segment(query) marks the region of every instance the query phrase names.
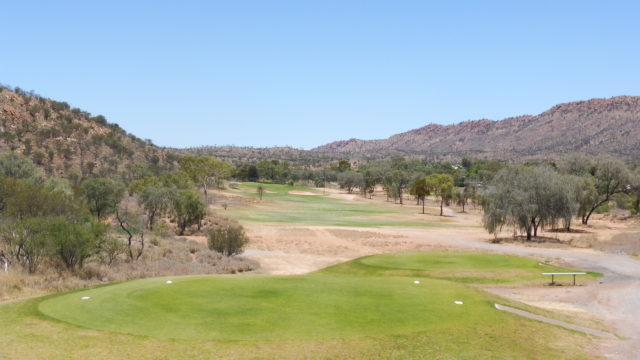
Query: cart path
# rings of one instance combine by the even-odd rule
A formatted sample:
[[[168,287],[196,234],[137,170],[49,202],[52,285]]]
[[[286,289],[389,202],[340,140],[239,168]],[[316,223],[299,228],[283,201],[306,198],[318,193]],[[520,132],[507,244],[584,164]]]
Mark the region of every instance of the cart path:
[[[528,312],[499,304],[495,304],[496,309],[508,312],[531,319],[555,325],[592,335],[604,338],[611,339],[617,339],[617,337],[610,333],[592,329],[576,325],[553,319],[538,315]]]

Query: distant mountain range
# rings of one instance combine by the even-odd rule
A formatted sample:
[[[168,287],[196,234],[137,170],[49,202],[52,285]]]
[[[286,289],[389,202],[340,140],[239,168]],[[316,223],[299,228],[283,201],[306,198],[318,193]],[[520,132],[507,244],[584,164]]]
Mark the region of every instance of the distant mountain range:
[[[265,160],[287,160],[296,165],[318,167],[343,158],[354,161],[385,159],[398,156],[413,158],[419,157],[435,160],[456,160],[465,156],[516,161],[544,157],[555,157],[562,153],[577,152],[592,154],[607,154],[640,163],[640,97],[622,96],[560,104],[538,115],[513,117],[498,121],[486,120],[469,121],[451,125],[432,124],[379,140],[365,140],[353,139],[333,142],[310,150],[304,150],[287,147],[260,148],[228,146],[208,146],[184,149],[160,148],[125,131],[116,124],[108,123],[104,117],[92,115],[65,103],[40,97],[32,93],[0,86],[0,151],[10,150],[22,153],[51,174],[72,176],[79,178],[95,175],[133,178],[174,167],[178,156],[188,154],[212,155],[237,164]]]
[[[619,96],[606,99],[596,99],[560,104],[538,115],[532,116],[527,115],[509,118],[500,121],[482,120],[468,121],[452,125],[441,125],[433,124],[378,140],[366,140],[352,139],[334,142],[312,149],[311,152],[326,153],[341,153],[346,156],[357,157],[368,154],[403,155],[418,155],[456,157],[467,155],[478,157],[510,159],[550,156],[571,152],[579,152],[591,154],[607,154],[631,160],[640,160],[640,97],[630,96]]]

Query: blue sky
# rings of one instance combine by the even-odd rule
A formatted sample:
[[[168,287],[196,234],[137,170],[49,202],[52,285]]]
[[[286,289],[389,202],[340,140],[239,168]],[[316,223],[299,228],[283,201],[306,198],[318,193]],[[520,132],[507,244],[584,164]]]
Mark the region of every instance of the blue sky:
[[[524,114],[537,114],[560,102],[621,95],[640,95],[640,3],[608,1],[473,1],[441,2],[419,1],[100,1],[0,1],[0,23],[2,27],[0,47],[0,82],[26,89],[106,117],[132,133],[164,146],[235,145],[266,146],[285,145],[308,148],[351,137],[373,140],[432,123],[446,124],[481,118],[497,119]]]

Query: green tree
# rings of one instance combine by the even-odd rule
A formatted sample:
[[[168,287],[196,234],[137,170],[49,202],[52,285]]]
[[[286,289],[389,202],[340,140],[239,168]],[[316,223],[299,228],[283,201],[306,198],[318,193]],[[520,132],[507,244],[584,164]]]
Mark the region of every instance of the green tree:
[[[49,179],[42,185],[33,183],[27,180],[23,180],[8,178],[0,180],[0,209],[4,218],[15,219],[24,219],[33,217],[50,216],[56,215],[65,216],[80,214],[84,211],[78,202],[73,199],[62,182],[52,181],[53,179]]]
[[[130,261],[138,260],[143,254],[145,246],[145,237],[144,223],[138,215],[126,209],[120,209],[116,208],[115,213],[115,218],[120,229],[125,233],[127,238],[126,242],[127,250],[126,250]],[[135,254],[134,252],[134,248],[136,248]]]
[[[454,186],[453,177],[448,174],[433,174],[426,177],[426,182],[427,186],[431,191],[433,193],[440,198],[440,216],[443,216],[443,205],[451,200],[453,196],[453,192]]]
[[[469,200],[473,196],[472,192],[475,188],[468,184],[465,187],[454,190],[454,194],[453,195],[455,202],[458,206],[461,206],[463,214],[465,212],[465,208]]]
[[[483,197],[483,224],[490,233],[496,234],[503,225],[511,225],[526,232],[527,240],[537,236],[539,227],[547,225],[556,225],[558,221],[571,215],[573,209],[569,194],[568,187],[563,178],[550,168],[546,167],[525,167],[506,168],[498,172]]]
[[[153,226],[157,217],[163,215],[171,208],[176,192],[176,188],[161,186],[147,186],[141,193],[138,200],[139,204],[143,207],[146,212],[147,218],[147,225],[149,230],[153,230]]]
[[[187,227],[197,224],[199,224],[204,217],[206,213],[205,205],[194,191],[188,190],[178,190],[174,199],[172,206],[173,213],[178,227],[178,235],[183,235]]]
[[[360,173],[350,171],[346,171],[338,174],[338,182],[341,188],[346,189],[348,193],[352,193],[355,188],[362,188],[364,184],[364,179],[362,174]]]
[[[188,174],[195,183],[201,185],[206,199],[208,195],[208,188],[213,185],[220,186],[223,180],[231,176],[235,168],[232,164],[227,163],[208,156],[186,156],[178,160],[182,170]]]
[[[400,204],[403,205],[403,193],[406,188],[409,184],[410,178],[406,172],[401,170],[394,170],[384,175],[382,183],[384,188],[387,193],[387,197],[392,197],[395,199],[399,199]]]
[[[603,157],[598,159],[595,163],[595,172],[594,176],[596,190],[598,195],[591,204],[585,215],[582,219],[582,224],[588,224],[589,219],[592,214],[597,208],[611,200],[612,195],[623,193],[628,193],[632,188],[633,179],[627,167],[621,161],[616,159]]]
[[[86,199],[90,212],[99,218],[101,218],[114,212],[117,206],[123,198],[125,189],[122,183],[106,178],[93,178],[85,180],[81,184],[81,188]]]
[[[426,213],[425,212],[425,201],[426,197],[430,195],[430,188],[428,185],[426,178],[420,178],[413,181],[409,189],[409,193],[414,196],[415,196],[418,201],[418,203],[422,202],[422,214]]]
[[[633,190],[634,179],[633,175],[622,161],[608,157],[599,157],[594,159],[585,155],[575,154],[564,156],[560,161],[559,168],[564,172],[568,174],[580,176],[591,179],[597,195],[593,196],[591,189],[584,191],[585,197],[579,200],[584,207],[580,212],[580,216],[583,224],[587,224],[592,214],[597,208],[611,200],[613,195],[625,193],[629,193]]]
[[[259,177],[259,173],[257,167],[254,165],[250,165],[247,170],[247,180],[251,182],[253,182],[258,181]]]
[[[164,174],[160,176],[160,180],[163,186],[170,187],[174,187],[177,189],[191,189],[194,185],[194,184],[189,175],[185,171],[177,170],[179,171],[174,171]]]
[[[101,243],[105,239],[106,231],[106,226],[98,222],[86,219],[70,222],[68,218],[60,217],[56,217],[51,220],[47,230],[47,234],[51,242],[52,253],[61,260],[67,269],[72,270],[77,267],[82,268],[85,261],[90,257],[99,253]]]
[[[37,217],[20,220],[7,221],[3,223],[1,228],[2,236],[2,240],[10,250],[10,254],[17,260],[27,269],[29,273],[35,273],[42,259],[50,253],[51,249],[49,238],[47,233],[48,227],[51,221],[51,217]]]

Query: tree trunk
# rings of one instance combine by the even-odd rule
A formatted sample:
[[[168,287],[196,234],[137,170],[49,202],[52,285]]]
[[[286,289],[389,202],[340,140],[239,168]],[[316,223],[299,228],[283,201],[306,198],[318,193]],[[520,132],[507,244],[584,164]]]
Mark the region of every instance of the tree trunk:
[[[609,201],[609,197],[608,195],[605,199],[599,202],[591,208],[589,212],[587,213],[586,217],[583,217],[582,223],[585,225],[589,224],[588,223],[588,221],[593,212],[600,206],[606,202]]]
[[[150,212],[149,217],[148,226],[149,230],[153,230],[153,226],[155,218],[156,211],[154,210]]]
[[[445,198],[441,197],[440,206],[440,216],[443,216],[443,205],[444,199]]]
[[[425,214],[425,200],[423,197],[422,202],[422,214]]]

